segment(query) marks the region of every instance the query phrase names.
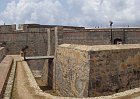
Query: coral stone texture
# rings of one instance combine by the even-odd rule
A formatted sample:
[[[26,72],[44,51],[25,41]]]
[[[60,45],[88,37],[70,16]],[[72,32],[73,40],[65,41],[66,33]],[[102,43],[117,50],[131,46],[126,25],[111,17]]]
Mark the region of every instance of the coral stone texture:
[[[138,44],[115,45],[99,45],[91,46],[79,45],[63,44],[58,47],[56,55],[55,72],[54,71],[55,76],[54,77],[55,79],[54,88],[59,91],[61,95],[65,96],[80,97],[92,97],[104,95],[108,95],[120,92],[138,87],[140,87],[140,45]]]
[[[0,63],[2,61],[5,56],[5,48],[4,47],[0,47]]]

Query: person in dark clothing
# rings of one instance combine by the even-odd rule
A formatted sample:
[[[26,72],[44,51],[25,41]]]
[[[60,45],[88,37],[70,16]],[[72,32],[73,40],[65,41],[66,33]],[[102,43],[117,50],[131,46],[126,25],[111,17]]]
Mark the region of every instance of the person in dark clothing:
[[[3,41],[0,46],[3,47],[7,46],[6,45],[6,43],[7,42]]]
[[[26,49],[28,49],[28,48],[27,44],[26,46],[21,49],[21,50],[23,53],[24,60],[26,60],[25,55],[26,57]]]
[[[109,21],[110,25],[110,26],[112,29],[113,21]]]

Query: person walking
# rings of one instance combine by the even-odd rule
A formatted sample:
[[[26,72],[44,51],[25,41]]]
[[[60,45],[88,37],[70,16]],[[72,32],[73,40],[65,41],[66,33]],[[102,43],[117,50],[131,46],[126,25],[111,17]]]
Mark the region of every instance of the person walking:
[[[26,59],[26,51],[28,48],[27,44],[26,46],[21,49],[21,56],[25,57],[24,58],[24,62]]]

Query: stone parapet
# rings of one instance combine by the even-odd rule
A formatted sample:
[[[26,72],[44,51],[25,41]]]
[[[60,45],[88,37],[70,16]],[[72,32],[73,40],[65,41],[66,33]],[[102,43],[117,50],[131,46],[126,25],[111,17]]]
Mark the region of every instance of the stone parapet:
[[[82,99],[80,98],[70,97],[54,96],[44,92],[41,90],[36,82],[34,77],[28,65],[25,61],[20,61],[21,65],[20,64],[19,68],[22,68],[24,76],[22,77],[26,77],[24,78],[28,79],[23,82],[21,82],[19,83],[23,86],[21,87],[27,88],[25,89],[29,91],[24,91],[30,93],[33,97],[33,99]],[[132,98],[139,99],[140,97],[140,88],[134,88],[136,89],[132,89],[127,91],[122,92],[107,96],[96,97],[92,97],[84,98],[83,96],[83,99],[127,99]],[[23,97],[25,98],[21,97],[24,99],[30,98],[25,96]],[[24,90],[20,89],[18,89],[22,91]],[[18,96],[18,94],[15,95]],[[28,87],[27,85],[28,83]],[[25,86],[27,87],[24,87]],[[38,98],[39,97],[41,98]]]
[[[12,25],[0,25],[0,33],[11,33],[16,30],[16,25],[14,24]]]
[[[2,98],[7,84],[7,81],[9,77],[10,71],[12,66],[13,58],[9,56],[6,56],[0,64],[0,99]]]
[[[139,62],[140,56],[140,44],[136,44],[116,45],[98,45],[92,46],[80,45],[62,44],[57,48],[56,57],[54,77],[55,78],[54,83],[54,88],[58,91],[59,91],[62,96],[81,97],[93,97],[105,95],[108,95],[140,87],[140,78],[139,80],[140,72],[140,60]]]
[[[4,47],[0,47],[0,63],[2,61],[5,56],[5,48]]]

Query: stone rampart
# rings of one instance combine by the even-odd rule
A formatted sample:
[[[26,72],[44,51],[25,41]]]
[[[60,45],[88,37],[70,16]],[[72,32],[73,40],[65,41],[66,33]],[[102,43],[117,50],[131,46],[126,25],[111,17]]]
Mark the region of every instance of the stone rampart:
[[[91,29],[75,30],[64,30],[63,33],[63,43],[70,44],[74,44],[91,45],[105,45],[114,44],[117,39],[121,40],[123,44],[131,44],[140,43],[140,28],[98,28],[96,29]]]
[[[97,96],[108,95],[116,93],[135,88],[140,87],[140,77],[139,79],[140,73],[140,45],[138,44],[114,45],[101,45],[91,46],[79,45],[63,44],[58,47],[56,55],[56,60],[54,74],[54,88],[59,91],[62,96],[83,97],[93,97]]]
[[[10,71],[12,66],[13,58],[9,56],[6,56],[0,64],[0,99],[2,99],[6,86],[8,78],[9,78]]]
[[[0,28],[0,43],[6,43],[5,47],[7,55],[15,54],[19,54],[19,53],[24,46],[27,45],[29,46],[29,50],[28,48],[27,51],[26,55],[29,56],[37,56],[50,55],[54,55],[55,50],[57,45],[64,44],[64,43],[71,44],[93,45],[104,45],[113,44],[115,40],[121,40],[122,42],[127,44],[128,43],[134,44],[135,43],[140,43],[140,28],[102,28],[86,29],[83,27],[66,26],[52,25],[29,24],[22,24],[19,26],[19,30],[16,30],[16,25],[1,25]],[[32,60],[33,61],[28,61],[28,62],[32,69],[42,69],[44,64],[44,61],[40,60],[36,61]]]
[[[14,24],[12,25],[0,25],[0,33],[11,33],[16,30],[16,25]]]
[[[13,31],[9,29],[10,32],[8,32],[0,31],[0,42],[1,44],[5,43],[4,48],[5,46],[6,52],[6,54],[11,55],[20,54],[21,49],[27,45],[29,47],[26,51],[26,56],[39,56],[54,55],[55,47],[55,31],[54,27],[56,26],[42,25],[34,24],[29,25],[28,24],[24,25],[21,25],[19,29],[19,30]],[[40,70],[42,69],[44,64],[44,60],[37,60],[39,61],[33,60],[28,61],[28,62],[32,70]],[[6,26],[7,27],[11,27],[6,25],[5,25],[5,29],[7,30]],[[0,26],[3,27],[4,27],[4,26]]]
[[[24,32],[14,32],[12,33],[0,34],[0,42],[6,42],[5,49],[6,47],[6,53],[9,55],[19,55],[22,48],[26,46],[27,44],[29,48],[26,51],[26,56],[40,56],[47,55],[47,47],[48,49],[47,40],[47,33],[45,32],[41,33],[37,32],[32,32],[28,33]],[[33,66],[32,69],[42,69],[44,63],[41,59],[40,61],[30,61],[29,64],[30,64]],[[35,66],[32,65],[36,64]]]
[[[36,82],[34,77],[28,65],[25,61],[21,61],[21,66],[19,66],[24,72],[23,71],[24,76],[22,76],[23,78],[21,79],[28,79],[23,81],[25,82],[20,82],[17,84],[21,84],[23,88],[24,87],[27,91],[28,90],[27,92],[26,90],[24,94],[27,93],[31,95],[30,97],[31,97],[33,96],[33,99],[80,99],[82,98],[70,97],[54,96],[48,93],[44,92],[41,90]],[[84,98],[82,99],[132,99],[130,98],[134,99],[133,98],[139,99],[140,95],[140,88],[136,88],[131,90],[130,90],[123,92],[122,92],[115,94],[107,96],[96,97],[92,97]],[[16,95],[16,98],[18,98],[19,94],[22,96],[24,95],[21,92],[17,94],[14,89],[13,94],[14,98]],[[16,90],[22,91],[23,92],[24,91],[20,88],[18,86]],[[25,99],[29,98],[29,96],[26,96],[25,94],[25,96],[21,98]],[[15,93],[15,96],[14,95]]]
[[[0,63],[2,61],[5,56],[5,48],[4,47],[0,47]]]

